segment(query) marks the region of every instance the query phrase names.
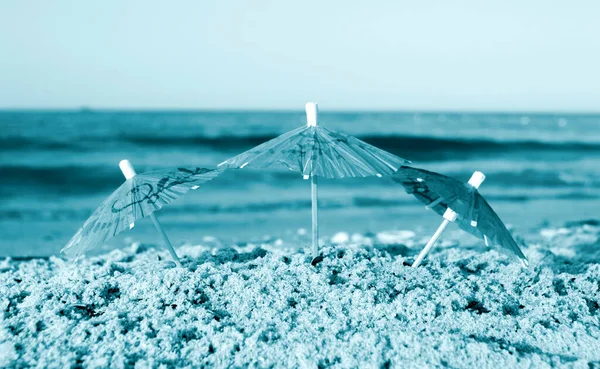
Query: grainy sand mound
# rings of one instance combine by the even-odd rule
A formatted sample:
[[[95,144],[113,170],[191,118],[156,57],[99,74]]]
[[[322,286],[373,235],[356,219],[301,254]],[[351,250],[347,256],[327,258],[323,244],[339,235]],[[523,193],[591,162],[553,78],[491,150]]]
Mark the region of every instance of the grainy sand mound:
[[[259,248],[246,252],[230,248],[213,251],[201,246],[179,248],[187,267],[181,270],[157,258],[166,254],[140,246],[71,264],[60,259],[19,261],[7,259],[0,264],[0,367],[78,368],[273,367],[355,367],[368,368],[445,366],[458,368],[567,367],[600,367],[600,230],[594,222],[541,231],[541,242],[525,249],[533,266],[524,270],[519,262],[492,251],[451,247],[437,249],[421,269],[407,266],[419,248],[392,243],[383,246],[374,239],[324,248],[324,259],[312,266],[305,254],[274,252]]]

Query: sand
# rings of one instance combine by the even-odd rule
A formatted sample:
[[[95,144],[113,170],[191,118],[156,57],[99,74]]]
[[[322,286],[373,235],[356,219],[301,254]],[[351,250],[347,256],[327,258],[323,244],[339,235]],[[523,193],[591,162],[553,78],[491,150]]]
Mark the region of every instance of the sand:
[[[447,237],[419,269],[408,266],[424,241],[412,231],[384,232],[376,235],[336,234],[323,249],[323,259],[314,261],[280,241],[215,248],[213,243],[177,248],[186,268],[176,268],[162,249],[138,244],[97,257],[86,258],[74,264],[58,257],[26,260],[4,259],[0,264],[0,368],[137,368],[228,367],[383,368],[439,367],[462,368],[536,368],[555,367],[600,368],[600,225],[595,220],[539,230],[536,240],[523,249],[532,263],[526,270],[516,259],[482,246],[466,247]]]

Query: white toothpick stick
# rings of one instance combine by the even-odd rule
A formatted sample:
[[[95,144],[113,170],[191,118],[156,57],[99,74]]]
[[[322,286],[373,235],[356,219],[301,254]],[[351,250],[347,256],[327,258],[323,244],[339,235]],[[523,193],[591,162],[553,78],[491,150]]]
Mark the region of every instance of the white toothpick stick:
[[[174,261],[178,267],[182,267],[180,260],[175,251],[170,241],[159,222],[153,212],[149,216],[153,222],[157,230],[161,235],[166,246]],[[136,174],[135,170],[132,165],[127,159],[120,161],[119,166],[123,174],[127,180],[133,178]],[[133,224],[129,227],[133,228]]]
[[[312,102],[308,102],[305,106],[306,113],[307,119],[307,126],[311,127],[316,127],[318,122],[318,107],[317,103]]]
[[[312,219],[312,250],[313,258],[318,256],[319,252],[318,237],[318,203],[317,178],[313,172],[312,161],[310,162],[311,168],[311,197]],[[313,102],[308,102],[305,106],[308,127],[316,127],[318,122],[318,105]],[[304,175],[304,179],[308,179],[308,175]]]
[[[317,187],[317,177],[313,175],[311,177],[312,181],[311,182],[311,192],[312,214],[312,250],[313,258],[319,256],[318,233],[318,210]]]
[[[169,239],[158,220],[156,216],[153,213],[149,215],[152,221],[153,221],[154,225],[157,230],[161,235],[166,246],[174,261],[178,267],[182,267],[182,265],[179,258],[174,249]]]
[[[448,207],[443,215],[444,220],[413,263],[412,267],[418,267],[422,261],[437,241],[449,223],[455,221],[458,215],[458,214]],[[477,189],[485,179],[485,175],[479,171],[475,171],[468,182],[472,186]]]

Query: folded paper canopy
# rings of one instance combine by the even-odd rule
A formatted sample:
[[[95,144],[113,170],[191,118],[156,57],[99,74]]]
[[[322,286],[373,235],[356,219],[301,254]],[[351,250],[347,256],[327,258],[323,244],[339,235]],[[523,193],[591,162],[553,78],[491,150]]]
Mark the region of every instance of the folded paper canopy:
[[[149,215],[193,189],[219,175],[222,171],[203,168],[176,168],[149,172],[137,175],[133,172],[123,184],[106,199],[77,232],[62,250],[65,255],[75,258],[79,257],[88,250],[128,229],[133,228],[135,221]]]
[[[406,192],[413,195],[430,209],[442,216],[447,213],[447,209],[451,209],[456,215],[455,221],[461,229],[485,241],[487,245],[496,245],[517,256],[524,265],[528,264],[527,259],[499,217],[475,187],[469,184],[438,173],[403,165],[392,178],[403,186]]]
[[[410,162],[371,145],[354,137],[330,130],[322,126],[316,124],[316,103],[314,108],[308,103],[307,108],[307,124],[301,127],[281,135],[254,148],[227,160],[219,165],[229,168],[268,168],[281,166],[300,173],[307,178],[313,176],[333,178],[379,176],[392,174],[402,165]],[[314,117],[309,113],[315,108]]]

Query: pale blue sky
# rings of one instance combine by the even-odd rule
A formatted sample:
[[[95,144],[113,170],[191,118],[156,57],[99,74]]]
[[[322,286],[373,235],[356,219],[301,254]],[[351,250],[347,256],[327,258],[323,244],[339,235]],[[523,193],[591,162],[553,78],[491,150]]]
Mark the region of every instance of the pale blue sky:
[[[518,110],[535,111],[600,111],[600,1],[426,1],[353,1],[215,0],[179,1],[124,1],[0,0],[0,107],[18,108],[29,107],[183,108],[239,108],[302,109],[306,101],[318,101],[323,109]]]

